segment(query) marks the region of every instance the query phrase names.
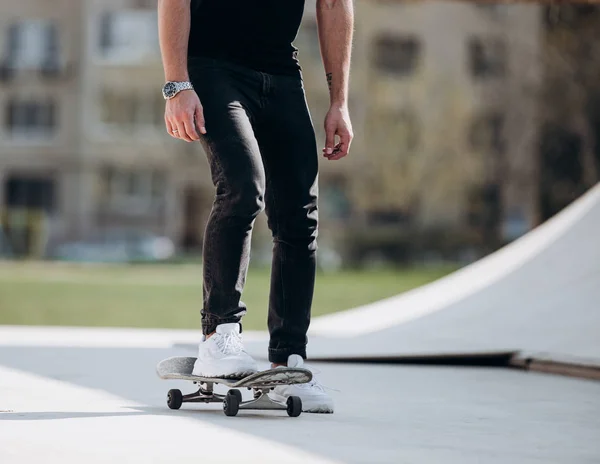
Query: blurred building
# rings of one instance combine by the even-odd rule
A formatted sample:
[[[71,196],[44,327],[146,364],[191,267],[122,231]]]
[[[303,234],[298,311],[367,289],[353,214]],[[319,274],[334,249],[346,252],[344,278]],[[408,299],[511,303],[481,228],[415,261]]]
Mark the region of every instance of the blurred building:
[[[323,225],[334,232],[322,236],[326,243],[339,233],[351,242],[373,241],[373,247],[413,234],[425,237],[424,231],[467,237],[475,243],[491,243],[520,235],[538,222],[537,88],[540,78],[541,17],[538,5],[481,5],[467,3],[361,0],[356,3],[356,26],[351,85],[350,105],[356,137],[349,157],[341,162],[321,162],[321,214]],[[163,130],[164,103],[159,91],[163,81],[156,26],[156,0],[23,0],[0,5],[0,156],[0,209],[46,211],[50,236],[55,241],[84,237],[96,230],[118,227],[140,228],[171,237],[179,244],[193,247],[201,243],[204,223],[213,199],[206,161],[199,145],[174,141]],[[305,19],[296,43],[319,142],[324,140],[322,124],[329,102],[317,37],[314,2],[307,2]],[[257,233],[264,231],[264,223],[258,222]]]
[[[160,93],[163,75],[158,44],[156,2],[135,0],[58,0],[26,0],[18,2],[4,2],[0,8],[0,107],[0,209],[5,227],[14,229],[27,222],[30,230],[43,231],[50,243],[86,237],[103,230],[118,228],[141,229],[197,245],[200,238],[203,219],[197,214],[207,209],[202,202],[212,191],[202,192],[207,180],[201,148],[174,141],[164,131],[164,101]]]
[[[187,144],[173,139],[165,132],[164,119],[165,103],[160,91],[164,78],[158,42],[156,0],[86,0],[85,39],[86,49],[83,55],[82,96],[82,119],[85,141],[80,150],[86,162],[87,189],[85,193],[90,213],[83,229],[123,226],[148,230],[173,238],[177,243],[192,246],[199,246],[204,226],[203,213],[207,214],[213,195],[204,155],[199,144]]]
[[[482,5],[465,2],[414,2],[363,0],[356,3],[356,24],[350,103],[356,137],[351,156],[342,163],[323,163],[322,189],[322,209],[326,218],[335,217],[357,235],[364,229],[365,240],[381,235],[380,241],[390,240],[390,249],[404,230],[410,237],[423,236],[423,231],[436,231],[443,236],[461,235],[467,241],[492,244],[520,235],[537,224],[537,136],[538,124],[536,87],[540,81],[540,8],[535,5]],[[310,104],[322,140],[322,119],[327,109],[328,101],[318,47],[314,11],[308,10],[298,42]]]
[[[83,4],[77,0],[60,0],[53,2],[38,0],[25,0],[17,2],[3,2],[0,8],[0,208],[5,228],[8,223],[28,222],[24,214],[28,209],[48,212],[53,221],[51,227],[59,233],[67,234],[76,228],[82,212],[79,196],[81,191],[81,125],[79,117],[81,113],[81,64],[83,24],[81,20]]]

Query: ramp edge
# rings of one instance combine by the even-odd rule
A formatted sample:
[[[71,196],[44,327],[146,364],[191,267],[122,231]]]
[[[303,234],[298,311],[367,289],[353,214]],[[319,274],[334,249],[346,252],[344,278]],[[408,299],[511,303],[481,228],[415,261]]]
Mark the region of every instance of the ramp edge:
[[[504,367],[508,366],[511,360],[518,352],[514,351],[501,351],[497,352],[463,353],[442,353],[432,354],[398,355],[349,356],[329,357],[312,357],[307,360],[310,362],[347,363],[382,364],[423,365],[467,366],[490,367]]]
[[[568,357],[544,353],[528,353],[520,352],[510,360],[510,366],[516,368],[531,371],[579,378],[593,380],[600,380],[600,360],[595,360],[587,358]]]
[[[414,355],[339,356],[335,357],[314,357],[309,359],[309,362],[336,363],[407,365],[473,367],[497,367],[517,369],[521,370],[573,377],[592,380],[600,380],[600,360],[569,357],[544,353],[534,353],[518,351],[499,351],[497,352],[450,353],[441,353]]]

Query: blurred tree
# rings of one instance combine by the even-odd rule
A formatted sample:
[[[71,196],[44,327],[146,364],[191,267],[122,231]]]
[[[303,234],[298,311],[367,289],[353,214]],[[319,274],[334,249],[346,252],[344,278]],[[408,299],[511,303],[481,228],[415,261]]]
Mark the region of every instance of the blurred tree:
[[[547,5],[544,10],[545,29],[544,78],[540,100],[543,130],[540,148],[542,165],[541,188],[541,202],[543,219],[550,217],[600,180],[599,118],[600,88],[600,49],[597,45],[600,40],[600,6],[589,4],[560,4]]]

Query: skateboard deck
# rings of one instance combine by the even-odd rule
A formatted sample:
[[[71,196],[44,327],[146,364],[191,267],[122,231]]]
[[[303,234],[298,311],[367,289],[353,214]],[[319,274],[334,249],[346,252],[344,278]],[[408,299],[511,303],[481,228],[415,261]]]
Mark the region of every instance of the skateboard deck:
[[[220,384],[224,385],[230,388],[269,388],[281,385],[286,385],[304,383],[309,382],[312,378],[312,372],[306,369],[292,368],[283,368],[271,369],[242,377],[232,378],[208,377],[196,376],[192,374],[193,369],[196,358],[192,357],[174,357],[163,360],[159,363],[157,367],[158,376],[164,379],[175,379],[196,382]]]
[[[193,375],[192,373],[196,357],[171,357],[158,363],[156,370],[159,377],[163,379],[181,380],[190,381],[200,386],[196,393],[183,395],[180,390],[170,390],[167,399],[168,406],[172,409],[179,409],[184,402],[223,402],[223,408],[226,415],[235,416],[240,409],[255,409],[262,410],[285,409],[292,418],[300,415],[302,407],[300,397],[290,396],[285,404],[274,401],[268,396],[268,392],[278,386],[306,383],[312,380],[312,374],[310,370],[299,368],[280,368],[261,371],[247,376],[235,378],[205,377]],[[242,401],[241,392],[236,388],[246,388],[254,391],[254,399],[250,401]],[[226,386],[230,390],[224,395],[214,393],[213,387],[216,383]]]

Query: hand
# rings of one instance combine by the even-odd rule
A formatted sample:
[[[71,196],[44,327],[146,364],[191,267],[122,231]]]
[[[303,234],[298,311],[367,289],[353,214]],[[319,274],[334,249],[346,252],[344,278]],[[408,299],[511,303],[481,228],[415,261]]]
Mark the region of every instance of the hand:
[[[348,154],[353,137],[353,133],[348,109],[346,105],[332,105],[327,114],[325,120],[325,125],[326,142],[323,151],[323,155],[330,160],[337,160],[342,158]],[[336,135],[340,139],[336,145]]]
[[[186,90],[179,93],[171,99],[167,100],[165,112],[165,122],[167,131],[172,137],[181,139],[190,142],[196,141],[200,139],[196,128],[199,128],[201,134],[206,134],[205,124],[202,105],[195,91],[191,90]]]

